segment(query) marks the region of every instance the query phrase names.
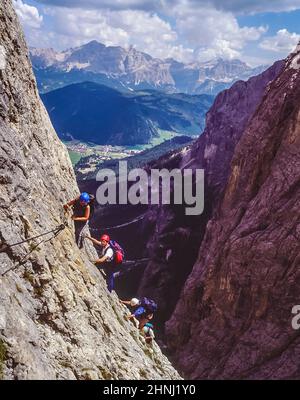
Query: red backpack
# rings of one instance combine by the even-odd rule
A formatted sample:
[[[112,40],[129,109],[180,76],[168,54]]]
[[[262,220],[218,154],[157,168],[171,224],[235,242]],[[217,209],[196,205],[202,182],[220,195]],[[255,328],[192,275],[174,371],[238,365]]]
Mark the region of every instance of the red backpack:
[[[125,258],[125,253],[123,249],[116,241],[112,240],[109,243],[109,244],[112,249],[114,253],[114,260],[115,264],[119,265],[122,264]]]

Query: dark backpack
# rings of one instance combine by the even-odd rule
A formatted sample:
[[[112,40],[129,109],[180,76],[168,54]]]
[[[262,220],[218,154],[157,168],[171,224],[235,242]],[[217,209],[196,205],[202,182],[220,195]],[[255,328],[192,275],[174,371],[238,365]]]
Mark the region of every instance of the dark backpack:
[[[158,307],[154,300],[150,299],[146,297],[145,297],[141,299],[141,303],[140,305],[145,308],[148,313],[153,313],[157,311]]]
[[[114,263],[117,264],[122,264],[125,258],[125,253],[123,249],[116,241],[112,240],[109,243],[109,244],[112,249],[114,253]]]

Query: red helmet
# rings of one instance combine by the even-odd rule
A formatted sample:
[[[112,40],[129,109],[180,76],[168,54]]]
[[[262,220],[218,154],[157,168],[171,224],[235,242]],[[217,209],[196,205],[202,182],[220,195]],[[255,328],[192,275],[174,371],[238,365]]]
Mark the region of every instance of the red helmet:
[[[110,237],[106,234],[105,234],[101,236],[100,241],[104,241],[109,242],[110,241]]]

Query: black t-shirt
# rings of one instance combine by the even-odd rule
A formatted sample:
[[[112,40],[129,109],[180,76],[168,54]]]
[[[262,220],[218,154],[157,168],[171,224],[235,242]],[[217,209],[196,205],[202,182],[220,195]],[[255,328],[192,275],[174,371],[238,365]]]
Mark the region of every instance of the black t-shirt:
[[[73,210],[75,218],[76,217],[85,217],[87,206],[88,208],[89,204],[85,205],[84,206],[80,204],[80,200],[78,199],[77,199],[73,206]]]
[[[80,200],[78,199],[77,199],[73,206],[73,212],[75,217],[85,217],[86,210],[89,205],[84,205],[84,206],[80,204]],[[76,229],[80,229],[84,227],[87,222],[88,221],[75,221],[74,220]]]

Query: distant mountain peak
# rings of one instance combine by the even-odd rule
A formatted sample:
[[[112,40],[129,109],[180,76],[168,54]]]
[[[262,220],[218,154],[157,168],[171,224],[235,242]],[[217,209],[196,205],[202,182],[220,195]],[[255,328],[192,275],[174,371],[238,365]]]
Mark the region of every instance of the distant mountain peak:
[[[93,40],[89,42],[85,44],[79,47],[94,48],[105,48],[106,46],[98,41],[97,40]]]
[[[180,92],[190,94],[210,94],[214,95],[229,87],[237,80],[247,80],[252,76],[262,72],[264,68],[253,68],[242,61],[237,59],[229,60],[218,58],[205,62],[186,63],[177,61],[172,58],[162,60],[140,51],[132,45],[125,49],[119,46],[106,46],[95,39],[81,46],[61,52],[57,52],[52,49],[30,49],[32,63],[36,71],[43,71],[40,86],[44,86],[46,91],[60,87],[70,83],[94,80],[99,83],[99,73],[101,77],[100,82],[114,87],[120,86],[129,91],[140,89],[157,89],[169,92]],[[49,84],[46,68],[52,68],[50,81],[55,70],[57,77],[56,82]],[[72,80],[71,74],[74,74],[74,80]],[[38,82],[40,76],[37,74]]]

